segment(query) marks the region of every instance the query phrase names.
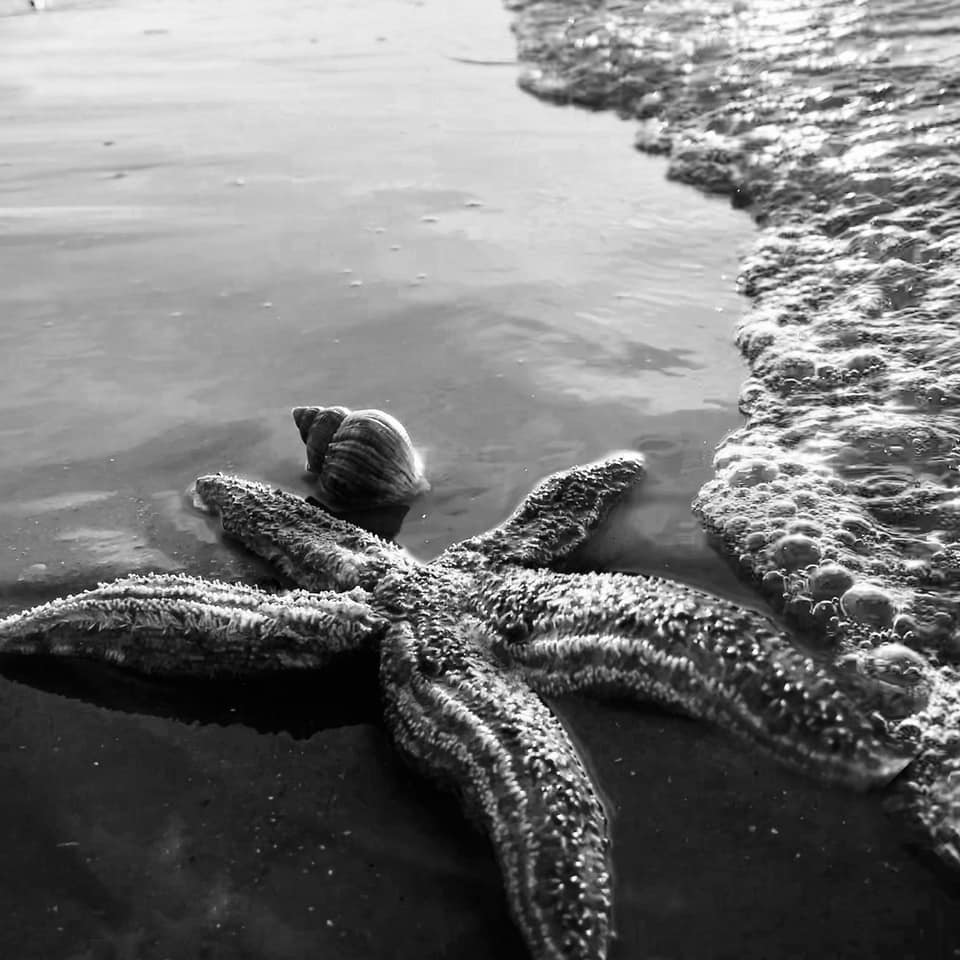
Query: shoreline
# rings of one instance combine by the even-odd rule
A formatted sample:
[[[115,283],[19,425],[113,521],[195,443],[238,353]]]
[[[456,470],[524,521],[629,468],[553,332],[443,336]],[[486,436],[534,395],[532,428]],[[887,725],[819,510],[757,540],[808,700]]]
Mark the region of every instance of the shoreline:
[[[17,546],[49,552],[60,529],[146,531],[146,543],[212,571],[254,580],[258,573],[221,542],[184,523],[180,477],[221,467],[297,489],[301,451],[284,404],[328,400],[368,406],[373,382],[419,441],[432,445],[436,500],[411,525],[411,546],[425,551],[501,517],[540,473],[642,440],[660,457],[662,485],[638,510],[646,545],[694,535],[686,493],[706,471],[705,435],[736,414],[725,401],[647,416],[642,391],[683,397],[684,383],[702,374],[681,349],[652,337],[686,322],[679,309],[702,290],[678,269],[654,298],[635,262],[667,250],[661,271],[687,259],[690,233],[672,232],[665,216],[689,215],[694,235],[729,252],[724,209],[669,183],[643,184],[642,164],[602,127],[611,119],[575,113],[568,142],[539,103],[515,116],[507,94],[496,110],[497,137],[514,144],[497,158],[482,196],[459,162],[479,98],[493,79],[507,70],[440,73],[461,99],[442,121],[457,134],[446,147],[442,129],[418,151],[443,160],[424,174],[405,119],[377,92],[365,101],[364,148],[325,181],[314,168],[326,142],[296,110],[307,94],[343,101],[337,135],[344,136],[357,107],[335,82],[368,69],[364,32],[328,33],[357,55],[318,69],[316,46],[291,26],[306,8],[292,4],[279,40],[260,29],[213,31],[219,56],[243,62],[243,77],[206,68],[209,50],[167,48],[204,33],[174,4],[154,4],[149,24],[123,19],[132,5],[106,21],[126,59],[120,85],[96,52],[72,76],[66,55],[44,91],[70,119],[61,149],[86,138],[91,115],[99,126],[145,115],[123,160],[97,136],[65,177],[45,143],[35,103],[25,157],[39,157],[37,192],[120,194],[129,208],[140,190],[166,199],[175,215],[148,208],[138,223],[25,238],[32,260],[72,281],[50,294],[22,259],[20,272],[33,325],[86,313],[65,350],[83,373],[92,316],[107,342],[139,320],[135,337],[121,340],[143,393],[172,382],[153,410],[123,408],[129,387],[118,377],[101,402],[126,432],[111,435],[94,416],[103,448],[63,432],[52,442],[39,428],[50,414],[15,398],[40,424],[21,433],[44,454],[29,473],[31,497],[119,491],[113,500],[60,503]],[[6,942],[57,957],[87,946],[105,953],[247,955],[287,960],[316,956],[522,958],[490,853],[446,802],[398,767],[374,718],[322,729],[308,739],[234,723],[198,725],[188,705],[150,712],[170,691],[129,677],[119,686],[134,712],[106,709],[115,677],[100,674],[80,700],[4,681],[0,723],[6,786],[0,795],[8,870],[0,882]],[[646,955],[767,960],[785,946],[828,956],[903,959],[902,931],[919,954],[935,955],[957,940],[955,901],[908,852],[874,796],[850,796],[779,769],[716,732],[660,711],[596,707],[573,700],[558,705],[595,768],[613,818],[618,936],[612,958]],[[548,194],[533,229],[518,231],[521,208],[502,184],[523,160],[539,160],[546,136],[563,164],[537,184]],[[413,85],[396,80],[404,56],[424,42],[428,10],[404,4],[391,58],[371,87],[390,77],[407,110],[417,106]],[[616,187],[591,219],[573,202],[593,178]],[[245,124],[223,107],[249,73],[253,111]],[[548,385],[585,372],[574,361],[592,348],[596,364],[573,397]],[[296,70],[276,104],[254,83],[284,69]],[[474,347],[451,362],[430,346],[452,332]],[[487,302],[452,271],[461,260],[478,269],[476,289],[499,289]],[[265,310],[275,323],[292,316],[289,353],[278,336],[263,337]],[[193,4],[211,29],[218,9],[232,10],[226,27],[245,27],[232,8]],[[552,361],[552,380],[530,371],[541,343]],[[544,287],[497,282],[512,264]],[[629,290],[601,286],[612,264],[630,278]],[[707,305],[696,321],[713,333],[728,323]],[[158,359],[155,371],[136,364],[137,336]],[[562,258],[584,222],[598,238]],[[618,245],[617,225],[628,218],[639,239]],[[440,82],[435,71],[427,106],[441,111]],[[337,176],[362,184],[362,197],[336,188]],[[127,559],[143,554],[143,542],[120,539]],[[312,690],[282,705],[310,711]],[[185,85],[158,88],[161,79],[186,75]],[[3,516],[10,537],[28,524]],[[240,706],[230,698],[220,706],[229,721]],[[474,24],[452,35],[474,44]],[[475,389],[463,370],[490,377]],[[156,96],[157,114],[144,107],[144,91]],[[500,244],[516,265],[490,254]],[[643,219],[666,196],[664,214]],[[118,541],[88,536],[105,551]]]
[[[739,398],[748,422],[720,443],[714,461],[717,476],[701,489],[693,508],[746,582],[751,582],[788,621],[834,659],[903,642],[923,655],[935,693],[928,708],[892,726],[899,738],[920,748],[897,801],[923,840],[950,869],[960,871],[960,785],[960,747],[951,735],[960,721],[960,603],[957,474],[960,469],[960,345],[954,327],[960,304],[958,185],[955,151],[960,133],[960,77],[948,38],[960,36],[960,23],[947,4],[929,3],[925,21],[912,4],[891,0],[855,11],[830,0],[806,8],[785,0],[762,6],[710,4],[678,9],[629,3],[598,7],[513,0],[520,56],[528,65],[520,86],[543,99],[613,110],[639,120],[638,149],[669,155],[669,177],[730,198],[762,227],[739,278],[750,304],[738,327],[737,342],[751,370]],[[833,592],[820,585],[821,572],[841,568],[844,585]]]

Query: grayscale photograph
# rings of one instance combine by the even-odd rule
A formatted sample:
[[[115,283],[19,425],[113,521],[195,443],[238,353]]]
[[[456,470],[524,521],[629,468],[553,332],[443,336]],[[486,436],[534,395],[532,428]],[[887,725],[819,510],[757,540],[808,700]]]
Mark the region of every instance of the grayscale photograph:
[[[0,960],[948,960],[960,958],[960,0],[0,0]]]

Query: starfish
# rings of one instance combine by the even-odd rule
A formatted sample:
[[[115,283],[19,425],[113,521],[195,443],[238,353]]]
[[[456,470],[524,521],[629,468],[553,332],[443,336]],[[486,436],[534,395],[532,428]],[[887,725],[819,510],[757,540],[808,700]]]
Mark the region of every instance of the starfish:
[[[788,764],[825,780],[861,789],[888,783],[910,759],[857,704],[837,678],[802,652],[764,615],[678,583],[645,575],[569,572],[569,558],[644,474],[642,456],[620,454],[543,479],[502,525],[450,547],[430,563],[419,563],[398,547],[295,496],[254,481],[217,474],[198,479],[197,500],[219,518],[225,533],[274,565],[299,588],[283,593],[178,575],[134,575],[0,620],[0,653],[94,658],[148,674],[209,677],[324,668],[343,655],[364,651],[378,656],[385,725],[396,747],[418,772],[458,794],[464,813],[489,835],[498,861],[510,911],[534,960],[602,960],[607,954],[612,900],[607,819],[597,792],[568,734],[542,698],[575,692],[650,702],[711,722]]]

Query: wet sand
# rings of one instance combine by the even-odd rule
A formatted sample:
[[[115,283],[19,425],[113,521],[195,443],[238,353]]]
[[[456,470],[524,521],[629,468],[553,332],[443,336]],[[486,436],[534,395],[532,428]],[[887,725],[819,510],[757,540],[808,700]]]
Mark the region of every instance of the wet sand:
[[[731,342],[737,247],[753,234],[748,218],[665,179],[662,162],[630,155],[631,129],[610,117],[549,108],[517,93],[507,16],[488,0],[456,6],[371,0],[345,9],[253,4],[63,3],[44,15],[0,18],[0,87],[8,93],[0,124],[0,247],[4,263],[2,350],[12,362],[0,390],[0,601],[9,609],[128,569],[183,569],[208,575],[262,577],[263,569],[219,540],[180,497],[193,475],[224,468],[309,493],[299,470],[301,453],[287,407],[310,401],[385,406],[404,420],[427,455],[433,490],[411,513],[400,539],[422,558],[502,518],[539,475],[623,446],[647,449],[653,476],[594,555],[607,565],[670,572],[733,595],[748,595],[710,551],[688,511],[718,440],[739,423],[734,400],[744,371]],[[347,705],[351,726],[334,727],[315,702],[337,691],[259,687],[181,698],[165,687],[97,671],[43,669],[29,681],[73,696],[0,681],[0,842],[7,858],[0,880],[0,953],[22,957],[521,957],[490,854],[451,807],[398,765],[378,727],[370,691]],[[755,758],[715,732],[670,716],[570,702],[559,705],[595,768],[614,821],[618,940],[613,957],[947,956],[957,933],[950,893],[909,852],[875,799],[827,790]]]
[[[539,475],[620,447],[643,445],[657,456],[651,491],[668,491],[654,521],[709,565],[688,501],[708,475],[710,448],[739,421],[734,397],[743,366],[728,340],[739,302],[734,289],[737,246],[752,230],[722,203],[704,205],[686,189],[663,182],[661,163],[623,155],[632,131],[612,118],[545,109],[516,93],[513,45],[504,15],[478,0],[451,17],[436,6],[383,1],[341,11],[278,7],[268,18],[252,6],[230,18],[216,5],[80,4],[6,21],[1,81],[12,93],[4,124],[5,167],[0,168],[0,238],[10,279],[3,293],[4,347],[16,360],[1,393],[0,464],[5,501],[109,490],[132,493],[156,513],[198,473],[224,468],[303,490],[300,450],[286,411],[299,402],[384,406],[407,423],[426,455],[435,491],[406,522],[402,541],[422,557],[502,518]],[[21,537],[0,571],[6,581],[50,555]],[[142,523],[117,505],[117,526]]]

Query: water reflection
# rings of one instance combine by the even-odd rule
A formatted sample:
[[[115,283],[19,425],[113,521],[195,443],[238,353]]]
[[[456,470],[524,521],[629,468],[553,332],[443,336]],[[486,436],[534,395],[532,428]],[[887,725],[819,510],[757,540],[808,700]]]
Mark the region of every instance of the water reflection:
[[[448,492],[470,492],[469,516],[456,496],[408,518],[402,539],[424,557],[502,517],[537,476],[629,444],[641,422],[666,434],[675,410],[722,411],[699,435],[709,445],[738,420],[733,404],[741,363],[729,343],[736,242],[750,227],[721,204],[708,208],[622,149],[630,133],[611,119],[547,110],[515,94],[512,75],[456,60],[514,57],[501,13],[472,3],[451,19],[437,6],[373,0],[344,11],[280,5],[269,16],[251,5],[230,15],[192,5],[58,5],[54,15],[8,21],[0,78],[17,90],[2,127],[7,165],[0,169],[0,235],[8,260],[3,345],[16,361],[0,389],[0,462],[7,500],[40,481],[52,493],[76,488],[117,490],[135,528],[143,523],[129,498],[182,489],[199,471],[228,469],[297,488],[297,444],[285,412],[297,402],[384,406],[407,423],[429,455],[431,472]],[[59,561],[15,528],[0,573],[8,581],[33,563]],[[237,424],[237,435],[208,452],[189,432],[219,436],[222,424]],[[38,75],[36,63],[58,64]]]
[[[432,489],[405,518],[398,539],[421,558],[501,520],[541,475],[625,446],[647,450],[652,474],[581,562],[670,573],[732,593],[740,589],[705,545],[688,504],[709,474],[713,443],[740,421],[734,403],[743,368],[730,340],[737,244],[752,234],[746,218],[662,179],[662,165],[630,155],[630,130],[611,118],[551,110],[515,94],[511,73],[475,62],[513,59],[513,43],[496,2],[367,0],[349,5],[61,2],[42,17],[5,17],[1,34],[0,243],[6,263],[0,348],[11,358],[0,392],[0,604],[14,608],[132,569],[158,566],[277,587],[273,573],[220,540],[182,495],[194,475],[223,468],[308,494],[290,406],[334,402],[391,409],[425,450]],[[3,955],[85,958],[142,957],[520,957],[490,853],[446,802],[398,767],[374,718],[377,690],[359,674],[286,682],[174,687],[79,667],[38,664],[15,675],[35,686],[3,682],[0,703]],[[748,756],[719,736],[658,713],[604,711],[562,705],[599,772],[615,818],[622,954],[719,951],[766,957],[777,938],[834,956],[846,933],[831,911],[859,918],[873,956],[919,908],[928,945],[944,915],[944,895],[900,855],[899,838],[870,803],[822,791]],[[863,894],[866,883],[891,891],[878,909]]]

